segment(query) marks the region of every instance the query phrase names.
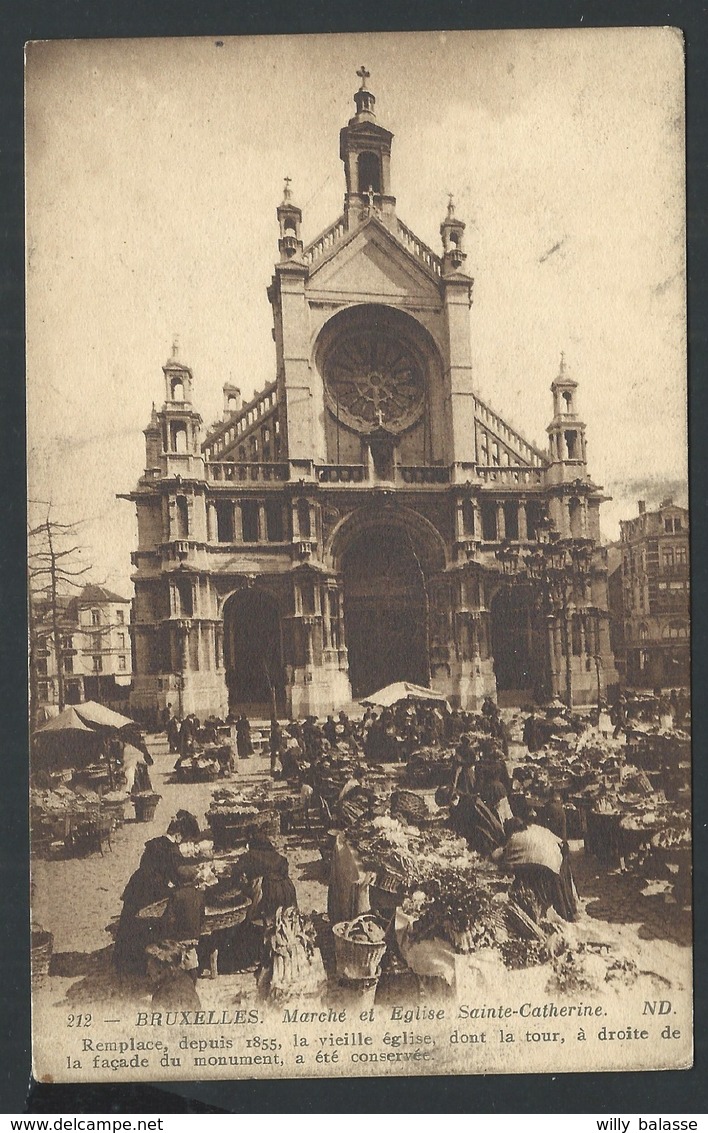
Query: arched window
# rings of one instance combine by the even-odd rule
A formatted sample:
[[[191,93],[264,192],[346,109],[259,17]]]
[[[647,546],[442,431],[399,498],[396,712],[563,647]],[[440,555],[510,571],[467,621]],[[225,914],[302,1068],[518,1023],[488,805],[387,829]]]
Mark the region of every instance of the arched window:
[[[171,395],[173,401],[184,401],[184,386],[183,381],[179,378],[174,378],[171,383]]]
[[[366,194],[370,188],[376,193],[381,193],[381,172],[379,159],[377,155],[369,151],[364,151],[358,155],[358,186],[360,194]]]
[[[238,398],[233,395],[229,395],[227,402],[228,410],[231,413],[236,412],[239,407],[238,402]]]
[[[180,422],[172,422],[171,427],[172,451],[176,453],[186,453],[188,448],[187,441],[187,430],[185,425]]]
[[[247,459],[245,446],[241,445],[238,449],[238,462],[246,462]]]
[[[679,639],[683,639],[689,636],[688,626],[687,623],[681,622],[671,622],[664,628],[662,636],[665,638]]]
[[[642,623],[639,627],[639,639],[644,642],[649,637],[648,628],[646,624]]]
[[[564,391],[562,394],[562,398],[565,404],[564,407],[564,413],[569,414],[572,408],[572,395],[570,391]]]
[[[573,430],[569,430],[564,433],[567,452],[567,458],[570,460],[574,460],[579,458],[578,449],[578,437],[577,432]]]
[[[310,508],[307,500],[302,499],[297,502],[297,512],[299,533],[302,538],[310,538],[311,532]]]
[[[91,623],[94,627],[100,625],[101,620],[100,611],[95,609],[91,611]]]

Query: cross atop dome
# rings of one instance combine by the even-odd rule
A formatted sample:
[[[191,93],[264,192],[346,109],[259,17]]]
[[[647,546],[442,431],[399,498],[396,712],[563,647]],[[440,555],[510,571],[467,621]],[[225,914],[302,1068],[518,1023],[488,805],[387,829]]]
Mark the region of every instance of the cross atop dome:
[[[375,118],[374,112],[375,96],[367,89],[367,81],[370,77],[370,72],[363,64],[356,72],[357,76],[361,79],[361,85],[358,91],[355,92],[354,99],[357,109],[357,114],[356,118],[360,121],[362,117],[372,120]]]

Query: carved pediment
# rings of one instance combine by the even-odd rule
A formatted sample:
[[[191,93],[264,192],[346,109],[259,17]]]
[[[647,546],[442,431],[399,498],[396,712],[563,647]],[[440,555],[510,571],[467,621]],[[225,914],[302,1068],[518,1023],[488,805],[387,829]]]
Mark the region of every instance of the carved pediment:
[[[420,301],[440,301],[438,289],[425,268],[408,252],[379,224],[371,223],[366,225],[316,268],[310,276],[309,287],[319,292],[325,292],[348,297],[365,296],[369,299],[415,298]]]

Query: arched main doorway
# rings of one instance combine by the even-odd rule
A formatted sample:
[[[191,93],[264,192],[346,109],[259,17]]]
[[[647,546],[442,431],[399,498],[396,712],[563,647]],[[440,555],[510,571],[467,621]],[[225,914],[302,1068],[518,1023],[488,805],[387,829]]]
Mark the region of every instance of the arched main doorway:
[[[273,596],[261,589],[244,589],[230,596],[224,607],[224,662],[230,712],[238,711],[253,715],[270,716],[275,698],[275,708],[282,713],[284,706],[284,682],[280,614],[277,602]]]
[[[490,635],[499,704],[505,705],[522,705],[533,699],[543,701],[547,691],[547,646],[544,637],[543,619],[530,588],[517,585],[508,585],[502,587],[493,598],[490,607]]]
[[[408,531],[396,525],[381,524],[364,530],[348,545],[342,559],[345,625],[352,693],[357,698],[395,681],[406,680],[425,685],[429,683],[428,634],[428,610],[425,577]]]

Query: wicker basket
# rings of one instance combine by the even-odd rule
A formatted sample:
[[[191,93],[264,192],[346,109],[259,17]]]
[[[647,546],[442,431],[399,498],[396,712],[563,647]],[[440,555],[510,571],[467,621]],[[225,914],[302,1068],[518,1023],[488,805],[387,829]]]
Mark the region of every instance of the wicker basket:
[[[136,795],[133,799],[133,803],[135,810],[135,818],[136,822],[150,822],[154,820],[156,808],[162,796],[155,793],[144,795]]]
[[[337,975],[341,978],[355,981],[376,979],[380,972],[381,961],[386,951],[386,943],[359,942],[347,939],[344,934],[346,927],[346,923],[341,923],[333,926],[333,931],[335,947],[335,961]]]
[[[393,792],[391,799],[390,813],[393,818],[401,817],[410,822],[417,823],[426,821],[430,816],[425,800],[413,792],[405,790],[398,790]]]
[[[264,810],[257,814],[234,812],[219,813],[207,812],[207,819],[213,835],[215,847],[219,849],[234,848],[244,843],[253,837],[255,833],[261,833],[268,837],[276,837],[280,831],[280,816],[276,810]]]

